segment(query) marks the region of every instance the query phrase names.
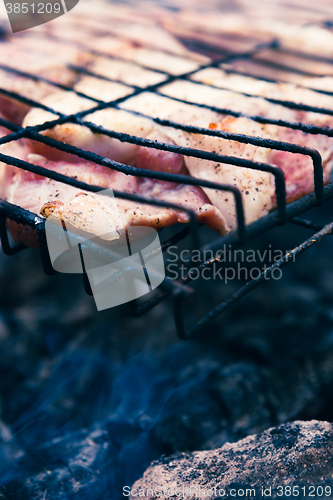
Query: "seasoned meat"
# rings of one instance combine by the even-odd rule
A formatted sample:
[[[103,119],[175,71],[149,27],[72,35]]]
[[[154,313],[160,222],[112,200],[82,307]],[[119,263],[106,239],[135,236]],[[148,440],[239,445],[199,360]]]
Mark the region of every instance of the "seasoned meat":
[[[55,86],[42,80],[39,80],[34,77],[41,77],[57,84],[64,85],[70,87],[75,84],[78,77],[76,72],[65,66],[65,64],[86,64],[90,56],[78,50],[70,50],[64,54],[54,53],[53,58],[37,49],[41,47],[48,47],[47,41],[40,46],[35,40],[34,44],[35,50],[29,50],[29,42],[26,47],[24,43],[19,44],[16,38],[13,38],[15,41],[2,44],[0,54],[0,109],[2,114],[16,124],[21,125],[23,118],[30,109],[30,105],[7,95],[2,93],[1,89],[13,92],[27,98],[38,102],[55,91]],[[33,77],[24,76],[23,72],[33,76]]]
[[[105,197],[106,203],[100,204],[100,197],[90,192],[80,190],[71,186],[13,167],[6,166],[2,181],[2,187],[5,199],[24,208],[47,217],[51,211],[55,214],[66,213],[67,219],[71,221],[73,226],[101,236],[110,232],[110,224],[120,231],[130,225],[141,226],[150,226],[157,229],[180,222],[188,222],[188,215],[185,211],[154,207],[148,204],[143,204],[117,199],[115,204]],[[136,194],[181,205],[195,211],[200,221],[204,222],[215,230],[223,232],[225,225],[225,221],[218,210],[210,204],[208,199],[200,188],[167,182],[157,181],[131,176],[88,162],[72,163],[61,161],[53,162],[41,156],[34,154],[29,154],[26,159],[31,163],[93,185]],[[107,218],[106,211],[111,216]],[[17,233],[18,239],[22,240]]]
[[[332,167],[332,139],[321,135],[317,136],[274,125],[261,125],[247,118],[232,118],[204,109],[151,93],[144,93],[128,99],[120,106],[125,110],[109,109],[101,110],[86,116],[85,120],[92,122],[105,128],[139,137],[150,137],[155,130],[164,136],[158,142],[169,142],[182,146],[248,159],[259,162],[273,164],[281,168],[285,174],[288,203],[313,190],[313,165],[310,156],[292,154],[200,134],[192,134],[169,127],[160,127],[150,119],[124,111],[129,110],[149,116],[172,120],[179,123],[195,125],[199,127],[263,137],[316,148],[322,153],[326,183],[329,178]],[[186,155],[184,159],[186,167],[191,175],[198,178],[237,186],[242,191],[247,223],[253,222],[269,212],[275,205],[275,190],[273,177],[270,173],[207,161]],[[237,110],[250,114],[255,112],[260,116],[279,117],[284,120],[309,122],[323,126],[330,124],[331,118],[321,114],[300,112],[273,104],[262,98],[255,97],[249,98],[230,91],[198,86],[204,90],[198,94],[197,84],[188,82],[176,82],[162,88],[163,92],[179,99],[193,101],[197,95],[197,101],[206,104],[218,103],[218,107]],[[76,124],[68,124],[58,126],[45,132],[49,136],[118,161],[145,168],[165,170],[164,161],[169,165],[169,153],[157,153],[147,149],[138,151],[138,145],[120,142],[116,139],[94,133],[86,127]],[[234,199],[230,193],[203,188],[206,195],[227,221],[226,231],[236,228]],[[56,94],[43,101],[60,112],[72,104],[71,112],[76,112],[88,104],[79,98],[73,99]],[[53,117],[47,113],[36,109],[30,112],[25,121],[25,125],[35,125]],[[35,144],[36,152],[41,152],[40,144]],[[279,96],[283,96],[283,88]]]
[[[153,118],[158,118],[203,129],[267,138],[317,149],[322,156],[325,184],[329,180],[333,163],[333,140],[322,134],[312,135],[285,126],[263,125],[249,117],[254,116],[324,127],[332,127],[332,117],[327,114],[296,110],[270,101],[293,101],[325,109],[333,109],[333,97],[309,89],[332,91],[332,75],[324,78],[308,78],[295,72],[292,83],[275,83],[227,72],[219,66],[201,69],[201,65],[210,64],[210,57],[194,52],[180,42],[193,34],[192,43],[213,44],[223,31],[232,43],[240,44],[236,50],[251,50],[260,42],[270,41],[273,33],[280,38],[283,51],[269,48],[250,59],[231,60],[229,68],[247,63],[258,69],[274,54],[277,63],[295,64],[297,56],[288,54],[289,48],[318,53],[320,46],[326,56],[332,53],[332,33],[325,29],[311,26],[287,25],[278,21],[267,24],[262,16],[250,15],[251,22],[235,13],[213,15],[204,9],[200,15],[186,8],[180,13],[167,12],[160,6],[147,4],[145,12],[123,5],[113,6],[112,14],[104,5],[84,6],[77,16],[65,16],[53,24],[42,26],[30,33],[24,33],[5,43],[0,56],[0,114],[17,125],[32,126],[56,119],[59,114],[70,115],[84,110],[82,121],[72,121],[41,132],[46,136],[138,169],[171,173],[238,187],[242,194],[247,224],[255,221],[276,207],[274,175],[263,171],[241,167],[147,147],[132,142],[130,137],[115,135],[124,134],[156,142],[185,147],[277,166],[284,172],[288,203],[313,190],[313,165],[309,156],[285,152],[200,133],[190,133],[171,126],[160,126]],[[186,212],[118,199],[101,203],[99,196],[10,166],[1,165],[1,197],[43,216],[65,214],[72,224],[94,234],[107,234],[113,224],[119,230],[130,225],[146,225],[158,228],[189,220]],[[56,172],[102,187],[138,194],[148,198],[181,205],[194,211],[200,221],[223,234],[236,228],[234,196],[228,191],[215,190],[141,177],[103,167],[35,141],[20,140],[0,147],[0,152],[9,154]],[[10,229],[13,235],[31,245],[36,243],[31,232],[10,222]],[[1,89],[20,94],[49,108],[45,110],[13,98]],[[326,61],[316,61],[314,65],[318,75],[325,73]],[[108,136],[90,128],[88,122],[109,131]],[[94,110],[100,103],[109,103],[109,108]],[[190,81],[176,77],[188,73]],[[223,51],[225,41],[221,40],[219,48]],[[32,78],[16,70],[42,78]],[[0,135],[9,133],[3,128]],[[242,40],[235,41],[240,33]]]

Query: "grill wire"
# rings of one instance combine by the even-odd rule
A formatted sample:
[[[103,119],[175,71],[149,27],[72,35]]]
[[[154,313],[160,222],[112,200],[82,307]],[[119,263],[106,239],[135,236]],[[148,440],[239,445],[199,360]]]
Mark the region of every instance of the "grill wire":
[[[193,290],[188,286],[192,279],[191,271],[183,278],[176,281],[166,278],[155,295],[139,305],[135,302],[131,303],[132,315],[141,316],[172,294],[174,318],[178,336],[183,339],[192,338],[209,322],[269,277],[274,270],[282,267],[292,260],[290,256],[297,256],[320,241],[326,236],[333,233],[333,223],[323,227],[298,217],[301,213],[320,205],[333,197],[333,183],[324,187],[322,159],[317,150],[284,142],[228,132],[200,128],[148,116],[155,123],[195,134],[199,133],[271,149],[310,156],[313,166],[315,191],[286,206],[286,190],[283,172],[280,168],[267,164],[174,145],[161,143],[109,130],[84,120],[85,116],[95,111],[117,107],[128,99],[144,92],[152,92],[163,96],[162,87],[176,80],[186,80],[199,71],[242,59],[250,60],[267,49],[276,50],[280,48],[279,41],[274,39],[267,43],[259,43],[250,51],[229,54],[181,75],[168,74],[166,80],[144,88],[128,85],[134,92],[110,102],[100,101],[66,86],[54,82],[47,78],[21,71],[6,65],[0,65],[0,70],[36,81],[45,82],[56,88],[73,92],[96,103],[92,108],[72,115],[64,115],[18,93],[0,88],[0,93],[30,106],[46,110],[58,116],[55,120],[36,126],[23,128],[0,117],[0,124],[11,132],[0,140],[0,146],[25,137],[114,170],[135,176],[227,191],[233,195],[236,208],[237,230],[223,237],[218,237],[204,246],[200,245],[200,228],[194,212],[183,206],[146,198],[125,192],[114,191],[114,197],[161,207],[168,207],[187,212],[189,216],[189,225],[162,243],[163,251],[190,235],[192,239],[193,248],[215,251],[227,246],[231,249],[239,248],[247,241],[274,227],[290,222],[309,228],[316,233],[267,269],[256,279],[249,281],[235,293],[208,313],[196,324],[185,330],[182,303],[193,295]],[[129,143],[233,165],[268,172],[274,175],[277,210],[247,226],[245,224],[241,193],[235,186],[215,183],[181,175],[145,170],[126,165],[42,135],[42,131],[63,123],[74,123],[89,128],[92,132],[105,135]],[[6,218],[37,230],[40,256],[45,274],[54,274],[47,247],[45,232],[45,219],[5,200],[0,200],[0,236],[3,253],[13,255],[27,247],[22,242],[10,247],[6,226]],[[321,134],[333,138],[333,129],[243,114],[239,112],[177,99],[166,95],[170,99],[191,105],[200,106],[233,117],[245,116],[261,124],[271,124],[305,132],[311,134]],[[0,154],[0,161],[27,171],[92,192],[97,192],[105,189],[88,184],[11,156]],[[318,108],[287,101],[282,101],[263,97],[267,101],[293,109],[333,115],[333,110]],[[126,84],[122,81],[101,76],[78,66],[68,65],[69,69],[107,81]],[[219,261],[218,256],[193,267],[201,271]],[[306,59],[324,61],[321,57],[308,54],[301,54]],[[83,282],[87,293],[91,292],[86,274]],[[94,54],[113,59],[115,57],[93,50]],[[227,72],[238,74],[247,74],[229,68]],[[294,71],[290,68],[283,66],[284,71]],[[265,78],[248,75],[261,81]],[[333,64],[333,60],[324,59],[326,63]],[[136,62],[136,66],[147,67]],[[316,91],[330,95],[330,92]],[[140,114],[127,109],[129,113]]]

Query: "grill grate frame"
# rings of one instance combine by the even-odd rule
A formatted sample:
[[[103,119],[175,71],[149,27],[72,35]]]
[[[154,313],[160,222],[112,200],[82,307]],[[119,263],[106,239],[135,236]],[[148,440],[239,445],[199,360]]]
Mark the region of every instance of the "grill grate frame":
[[[124,192],[114,191],[115,197],[152,205],[180,209],[188,213],[190,218],[189,226],[162,243],[163,250],[191,234],[194,248],[217,250],[225,245],[234,249],[271,228],[291,222],[316,231],[316,233],[292,251],[297,256],[333,232],[333,223],[322,227],[298,216],[308,210],[333,198],[333,184],[324,187],[321,153],[313,149],[284,142],[241,134],[199,128],[148,116],[155,123],[192,133],[198,133],[282,151],[309,156],[313,162],[315,191],[286,206],[286,190],[283,172],[280,168],[271,165],[189,148],[160,143],[112,131],[84,120],[85,116],[99,110],[118,107],[129,98],[144,92],[158,93],[163,96],[163,86],[178,80],[186,80],[199,85],[207,85],[190,79],[192,75],[206,68],[213,68],[240,59],[250,59],[268,49],[277,50],[281,48],[278,40],[274,39],[264,43],[260,42],[251,51],[228,54],[181,75],[166,74],[166,81],[144,87],[129,85],[121,81],[101,76],[84,68],[68,64],[68,68],[94,77],[128,86],[133,92],[121,98],[108,102],[98,100],[46,78],[25,72],[6,65],[0,65],[0,69],[16,75],[50,84],[55,88],[73,92],[92,101],[92,108],[72,115],[65,115],[17,93],[0,88],[0,94],[14,99],[22,103],[48,111],[58,116],[55,120],[37,126],[24,128],[0,118],[0,124],[11,132],[0,140],[0,146],[23,138],[32,139],[100,165],[135,176],[210,188],[230,192],[235,198],[237,221],[237,230],[225,236],[217,238],[204,246],[200,246],[199,227],[194,212],[185,207]],[[209,160],[272,173],[275,177],[275,187],[277,210],[246,227],[241,194],[235,186],[210,182],[186,176],[140,169],[119,163],[91,152],[63,143],[42,135],[42,131],[63,123],[75,123],[89,128],[92,132],[106,135],[121,141]],[[285,256],[260,275],[258,279],[249,281],[226,301],[216,307],[189,329],[185,329],[182,308],[183,301],[189,299],[194,293],[188,285],[191,281],[191,273],[176,282],[166,278],[158,294],[148,299],[141,305],[131,303],[133,316],[141,316],[170,295],[173,299],[173,312],[178,336],[183,339],[194,338],[207,323],[261,283],[275,268],[282,267],[289,262]],[[0,199],[0,237],[3,253],[13,255],[27,247],[20,243],[10,247],[6,226],[6,218],[35,228],[38,236],[40,257],[46,274],[54,275],[47,248],[45,232],[45,220],[37,215]],[[244,116],[262,124],[269,124],[285,127],[315,135],[319,134],[333,137],[333,129],[256,116],[165,96],[190,105],[200,106],[227,115],[237,117]],[[105,188],[93,186],[7,155],[0,154],[1,162],[92,192],[97,192]],[[266,98],[269,102],[293,109],[333,115],[333,111],[295,103]],[[211,266],[217,258],[198,264],[198,270]],[[95,50],[91,53],[112,59],[128,60],[114,57]],[[307,58],[320,61],[324,59],[311,54],[301,54]],[[161,73],[166,73],[135,62],[137,66]],[[86,277],[84,276],[85,290],[90,292]],[[333,94],[321,90],[311,89],[318,93]],[[235,70],[227,69],[229,73],[240,74]],[[327,63],[333,64],[333,60],[324,58]],[[140,114],[127,109],[129,113]],[[83,50],[89,50],[83,45]]]

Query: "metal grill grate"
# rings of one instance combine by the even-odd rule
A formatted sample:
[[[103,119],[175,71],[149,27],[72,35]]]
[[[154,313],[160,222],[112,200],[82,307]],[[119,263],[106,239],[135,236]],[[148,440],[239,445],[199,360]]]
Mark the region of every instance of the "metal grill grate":
[[[183,206],[114,190],[115,197],[155,206],[174,208],[188,213],[190,217],[188,226],[161,244],[164,250],[191,234],[194,248],[217,250],[226,245],[233,249],[241,246],[246,241],[277,225],[282,225],[289,221],[319,232],[292,251],[297,256],[333,232],[333,223],[321,228],[310,222],[296,217],[302,213],[333,198],[333,184],[324,187],[322,159],[320,153],[313,149],[280,141],[196,127],[148,116],[157,124],[193,133],[208,135],[271,149],[309,156],[313,163],[315,191],[286,206],[286,190],[283,172],[277,167],[271,165],[234,157],[152,141],[109,130],[83,119],[92,112],[109,108],[116,108],[128,99],[143,92],[157,93],[163,96],[163,86],[178,80],[189,80],[192,75],[206,68],[210,68],[242,59],[250,59],[268,49],[279,50],[279,41],[273,39],[267,43],[258,43],[250,52],[229,54],[203,65],[192,71],[179,75],[168,74],[166,80],[144,88],[127,85],[133,90],[129,95],[110,102],[104,102],[42,77],[22,71],[10,66],[0,65],[0,69],[12,74],[48,84],[56,88],[74,92],[81,97],[85,97],[96,103],[90,109],[71,115],[64,115],[20,94],[0,88],[0,94],[28,105],[49,111],[58,116],[55,120],[37,126],[24,128],[0,118],[0,125],[10,130],[8,135],[0,139],[0,146],[22,138],[31,139],[111,169],[134,176],[209,188],[230,192],[235,199],[237,222],[237,230],[224,237],[218,237],[201,248],[200,241],[200,229],[194,212]],[[65,123],[74,123],[88,128],[93,132],[134,144],[227,164],[268,172],[274,174],[277,210],[246,227],[241,194],[234,186],[215,183],[187,176],[146,170],[126,165],[42,135],[43,130]],[[285,265],[289,259],[284,257],[269,268],[256,279],[248,282],[226,301],[216,307],[199,322],[185,331],[182,310],[182,301],[192,295],[193,290],[188,286],[192,279],[191,272],[181,280],[176,281],[166,278],[159,292],[141,304],[132,304],[133,315],[140,316],[172,294],[174,315],[178,335],[184,339],[192,337],[206,324],[258,285],[276,269]],[[40,255],[46,274],[54,274],[49,257],[45,234],[45,219],[5,201],[0,200],[0,235],[3,252],[10,256],[26,248],[22,243],[10,248],[6,227],[6,218],[35,228],[38,236]],[[305,132],[309,134],[321,134],[333,138],[333,129],[243,114],[231,110],[180,100],[186,104],[204,107],[217,112],[235,117],[245,116],[261,124],[271,124]],[[91,185],[4,154],[0,154],[0,161],[33,173],[92,192],[97,192],[105,188]],[[333,110],[317,108],[292,102],[265,98],[270,102],[289,108],[333,116]],[[69,69],[112,82],[125,83],[98,75],[81,67],[68,65]],[[219,258],[199,263],[198,270],[211,266]],[[306,59],[322,61],[322,57],[303,54]],[[53,37],[65,46],[74,42]],[[86,290],[89,294],[89,284],[85,275],[84,280]],[[113,57],[94,50],[94,54]],[[333,60],[324,59],[328,63],[333,64]],[[236,74],[237,70],[227,70]],[[178,100],[168,95],[169,99]],[[130,113],[136,112],[125,109]]]

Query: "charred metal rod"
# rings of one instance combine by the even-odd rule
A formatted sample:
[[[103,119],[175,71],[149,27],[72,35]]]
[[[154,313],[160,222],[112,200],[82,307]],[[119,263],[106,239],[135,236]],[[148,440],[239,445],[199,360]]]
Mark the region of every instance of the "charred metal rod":
[[[175,319],[177,328],[177,332],[180,338],[184,340],[192,338],[209,322],[215,318],[248,293],[273,274],[275,270],[283,267],[297,256],[298,256],[319,242],[327,236],[333,234],[333,223],[330,223],[303,243],[289,252],[281,259],[277,262],[274,263],[259,275],[259,277],[248,282],[235,293],[225,301],[220,304],[211,311],[198,322],[187,330],[185,330],[181,312],[182,303],[181,298],[178,294],[174,296],[173,302]]]

